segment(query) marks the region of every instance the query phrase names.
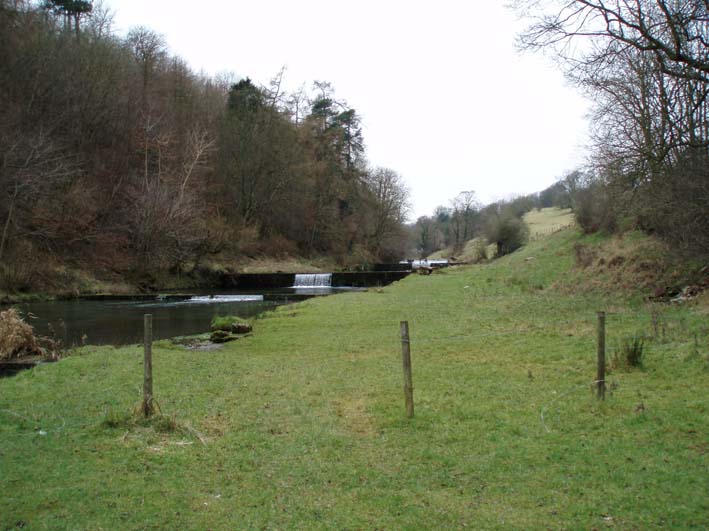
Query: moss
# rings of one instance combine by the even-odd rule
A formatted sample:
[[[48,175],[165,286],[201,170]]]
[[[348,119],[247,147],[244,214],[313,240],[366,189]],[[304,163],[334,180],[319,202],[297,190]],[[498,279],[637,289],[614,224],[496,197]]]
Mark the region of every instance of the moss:
[[[212,320],[211,324],[211,328],[213,331],[217,330],[230,331],[236,326],[250,327],[251,326],[249,321],[238,316],[230,315],[224,316],[215,316]]]

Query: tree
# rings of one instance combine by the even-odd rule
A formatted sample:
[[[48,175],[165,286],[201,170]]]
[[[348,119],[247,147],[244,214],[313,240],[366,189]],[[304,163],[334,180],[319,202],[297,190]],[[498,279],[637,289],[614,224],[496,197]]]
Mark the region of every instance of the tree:
[[[144,104],[147,97],[147,92],[150,81],[158,65],[164,58],[166,54],[166,45],[164,37],[145,27],[141,26],[131,28],[126,39],[126,43],[141,71],[142,77],[143,94]]]
[[[639,0],[634,1],[570,0],[545,1],[516,1],[517,7],[533,18],[533,23],[519,38],[524,48],[554,50],[569,77],[595,102],[593,113],[594,172],[593,197],[607,197],[607,209],[585,209],[584,219],[594,212],[588,227],[612,227],[617,225],[614,218],[621,214],[637,226],[662,236],[671,244],[692,252],[709,253],[709,223],[706,211],[709,177],[698,161],[706,160],[709,147],[709,1]],[[589,186],[579,192],[586,198],[592,191]],[[686,234],[679,236],[676,227],[682,227]],[[604,220],[597,219],[599,215],[610,216]]]
[[[496,244],[497,248],[497,256],[502,256],[513,252],[521,247],[527,242],[529,234],[529,230],[524,221],[508,212],[504,212],[488,217],[486,221],[485,230],[485,234],[488,242]]]
[[[82,18],[90,15],[93,9],[93,0],[46,0],[45,7],[55,13],[64,17],[65,21],[65,27],[68,31],[72,31],[72,22],[73,20],[74,30],[78,39],[80,35],[80,22]]]
[[[385,250],[384,245],[385,241],[392,238],[401,240],[403,227],[409,208],[409,192],[401,176],[389,168],[377,168],[366,175],[366,183],[373,196],[372,227],[369,236],[374,254],[381,257]]]
[[[2,198],[0,210],[2,226],[0,234],[0,261],[2,261],[13,237],[26,237],[31,234],[35,237],[40,237],[46,234],[45,230],[36,224],[32,216],[28,214],[44,204],[69,178],[79,171],[74,160],[57,146],[47,133],[40,131],[33,135],[28,132],[21,132],[19,136],[11,140],[6,137],[0,138],[0,144],[3,148],[2,164],[0,166],[0,194]]]
[[[273,218],[278,217],[278,210],[273,207],[287,194],[296,174],[293,167],[299,155],[294,128],[286,116],[282,114],[276,106],[268,102],[263,91],[252,83],[250,79],[246,78],[231,86],[227,100],[226,111],[219,128],[219,171],[228,191],[231,202],[229,209],[238,213],[237,222],[245,226],[259,225],[259,230],[265,234],[274,223]]]
[[[684,1],[668,0],[554,0],[550,1],[534,0],[518,0],[512,3],[519,11],[532,17],[534,22],[520,37],[520,44],[525,48],[554,48],[563,60],[575,65],[603,69],[618,55],[632,49],[654,57],[661,72],[672,77],[695,80],[705,82],[709,81],[709,40],[707,36],[707,24],[709,20],[709,0]],[[593,46],[574,47],[571,43],[579,38],[591,38]]]
[[[429,255],[436,250],[435,235],[435,224],[431,218],[424,216],[418,218],[416,223],[417,231],[417,238],[416,245],[419,258],[422,259]]]
[[[473,237],[473,226],[475,217],[480,207],[474,191],[462,191],[452,201],[452,213],[451,217],[453,232],[455,238],[454,247],[458,252],[464,246],[467,241]]]
[[[316,82],[315,87],[319,92],[310,103],[310,114],[305,118],[302,128],[306,146],[313,161],[308,171],[313,193],[310,211],[312,217],[309,247],[311,251],[339,248],[338,254],[350,254],[359,233],[356,218],[353,214],[359,207],[366,203],[362,189],[362,179],[365,173],[364,152],[360,120],[355,110],[348,107],[345,102],[335,99],[332,88],[329,83]]]

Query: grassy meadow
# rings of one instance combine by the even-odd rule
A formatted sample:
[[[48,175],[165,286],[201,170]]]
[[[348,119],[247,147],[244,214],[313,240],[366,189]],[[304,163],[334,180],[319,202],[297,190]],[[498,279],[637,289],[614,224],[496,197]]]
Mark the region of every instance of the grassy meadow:
[[[572,209],[545,208],[543,209],[534,209],[526,213],[523,218],[530,230],[530,235],[531,239],[536,239],[540,237],[546,236],[564,228],[575,226],[575,221]]]
[[[414,275],[382,289],[324,297],[277,309],[254,322],[254,335],[209,352],[189,351],[166,340],[154,345],[155,394],[163,415],[152,422],[140,422],[130,415],[141,399],[142,348],[85,347],[66,359],[0,381],[0,530],[446,529],[705,529],[709,527],[709,324],[706,300],[678,306],[648,303],[632,291],[573,290],[592,274],[575,268],[574,243],[602,247],[603,241],[568,229],[534,241],[519,252],[488,264],[446,269],[429,276]],[[607,310],[608,357],[620,356],[623,339],[645,335],[642,368],[612,368],[607,399],[599,403],[594,394],[597,310]],[[416,417],[405,419],[399,321],[410,323]]]

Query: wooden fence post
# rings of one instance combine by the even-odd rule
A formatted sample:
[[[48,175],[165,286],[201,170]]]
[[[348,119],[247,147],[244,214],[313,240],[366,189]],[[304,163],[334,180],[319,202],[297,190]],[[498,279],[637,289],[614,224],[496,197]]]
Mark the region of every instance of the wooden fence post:
[[[410,350],[410,344],[408,322],[406,321],[400,321],[400,331],[402,347],[403,368],[404,376],[404,390],[407,415],[410,418],[414,416],[413,390],[412,377],[412,370]]]
[[[598,320],[597,354],[597,375],[596,379],[597,383],[597,395],[598,399],[604,400],[606,387],[605,378],[606,361],[605,358],[605,312],[601,311],[597,312]]]
[[[152,314],[144,314],[144,384],[143,389],[144,393],[143,402],[141,406],[142,413],[145,417],[149,417],[154,413],[153,392],[152,365]]]

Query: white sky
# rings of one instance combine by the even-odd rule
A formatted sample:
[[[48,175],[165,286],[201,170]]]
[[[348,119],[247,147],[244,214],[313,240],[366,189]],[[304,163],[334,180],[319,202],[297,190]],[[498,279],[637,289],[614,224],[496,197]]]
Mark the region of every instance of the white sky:
[[[136,25],[144,25],[164,35],[172,53],[182,56],[194,70],[213,74],[230,71],[264,85],[285,65],[287,90],[319,80],[332,82],[336,97],[345,100],[362,115],[368,157],[372,165],[389,167],[401,174],[410,187],[413,210],[411,218],[432,214],[436,205],[445,205],[462,190],[474,190],[483,203],[510,196],[540,191],[583,161],[587,139],[587,102],[565,83],[561,74],[543,57],[517,53],[514,48],[515,33],[525,24],[503,6],[503,0],[440,0],[436,2],[413,0],[273,0],[268,2],[255,0],[103,0],[115,13],[115,29],[120,36]]]

